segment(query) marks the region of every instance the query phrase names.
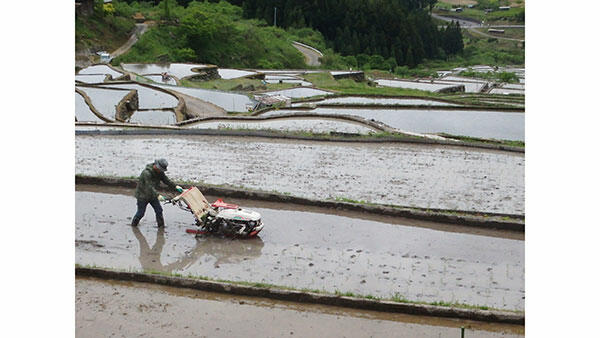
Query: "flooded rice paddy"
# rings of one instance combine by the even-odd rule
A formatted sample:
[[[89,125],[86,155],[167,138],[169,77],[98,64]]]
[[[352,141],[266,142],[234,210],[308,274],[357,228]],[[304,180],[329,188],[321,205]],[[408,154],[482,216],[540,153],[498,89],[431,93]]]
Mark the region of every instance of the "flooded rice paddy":
[[[258,74],[255,72],[242,70],[232,69],[218,68],[218,72],[222,79],[232,79]]]
[[[173,108],[177,106],[179,101],[176,96],[169,94],[159,90],[137,84],[111,84],[109,85],[105,84],[101,87],[112,88],[117,88],[133,90],[137,90],[138,94],[139,102],[139,109],[150,109]]]
[[[426,83],[434,84],[438,84],[459,85],[463,85],[465,88],[465,93],[478,93],[482,91],[486,86],[488,84],[484,83],[467,81],[454,81],[436,80],[430,83],[430,80],[419,80],[419,82]]]
[[[501,88],[510,89],[514,89],[525,90],[525,85],[521,83],[517,84],[516,83],[512,84],[508,83],[506,84],[502,84]]]
[[[400,130],[419,133],[445,133],[456,135],[506,140],[524,140],[525,125],[524,121],[525,117],[523,113],[514,112],[494,111],[451,110],[437,109],[388,109],[366,108],[342,108],[318,107],[311,110],[273,110],[260,115],[263,116],[274,116],[283,114],[306,113],[350,115],[359,116],[368,120],[372,119],[386,124]]]
[[[299,79],[277,79],[279,80],[273,79],[265,79],[265,82],[272,84],[277,83],[283,83],[294,84],[298,86],[312,86],[312,83]]]
[[[160,74],[166,72],[167,74],[175,76],[180,79],[189,76],[199,74],[191,70],[194,68],[201,68],[206,67],[206,65],[200,64],[185,64],[181,63],[163,64],[128,64],[124,63],[120,65],[124,70],[142,75],[156,74]]]
[[[92,74],[90,75],[75,75],[75,80],[80,82],[87,83],[101,83],[105,81],[106,75],[104,74]]]
[[[440,101],[423,99],[409,98],[392,98],[374,97],[352,96],[346,96],[342,97],[328,98],[317,101],[293,103],[292,106],[312,105],[329,104],[349,104],[372,105],[421,105],[444,106],[455,106],[456,104]]]
[[[379,85],[386,87],[402,88],[407,89],[414,89],[435,92],[444,89],[457,86],[459,84],[449,84],[433,83],[412,81],[392,80],[379,79],[374,81]]]
[[[160,84],[175,85],[177,84],[176,80],[174,78],[170,77],[164,81],[162,75],[145,75],[144,78],[146,78],[152,81]]]
[[[525,95],[524,90],[520,89],[502,88],[494,88],[489,91],[490,94],[515,95]]]
[[[313,88],[299,87],[301,88],[297,88],[281,90],[264,93],[262,94],[277,95],[283,95],[292,98],[305,98],[314,96],[327,95],[331,95],[331,92]]]
[[[185,94],[201,100],[209,102],[230,112],[246,112],[254,106],[255,102],[245,95],[221,91],[196,88],[191,88],[179,86],[175,86],[157,85],[158,87]]]
[[[75,336],[89,335],[94,336],[157,336],[162,337],[203,335],[213,337],[282,337],[286,336],[303,337],[313,336],[317,327],[322,336],[328,337],[387,336],[390,332],[407,337],[451,337],[460,332],[460,326],[466,327],[466,337],[494,338],[499,337],[509,338],[524,336],[524,326],[491,324],[479,322],[395,314],[311,304],[306,304],[251,297],[237,296],[134,282],[112,281],[78,277],[75,282]]]
[[[80,75],[101,74],[106,74],[110,75],[114,78],[117,78],[123,76],[124,74],[120,72],[118,72],[114,70],[110,67],[106,65],[93,65],[80,70],[78,73]]]
[[[94,114],[83,98],[80,94],[76,92],[75,95],[75,117],[78,122],[95,122],[104,123],[104,121]]]
[[[381,144],[293,141],[253,138],[233,138],[213,136],[81,136],[76,136],[76,174],[112,176],[137,176],[143,167],[158,157],[168,158],[170,164],[169,171],[171,179],[206,183],[218,185],[222,184],[266,191],[276,191],[297,196],[320,199],[346,198],[358,201],[419,207],[517,214],[524,214],[524,154],[442,146],[403,144]]]
[[[291,118],[289,119],[278,119],[270,121],[261,120],[255,121],[234,121],[228,120],[199,122],[182,126],[188,128],[219,129],[253,129],[285,131],[305,131],[315,133],[325,133],[336,132],[362,134],[367,134],[377,132],[375,129],[362,124],[343,121],[330,119],[308,118]]]
[[[149,125],[169,125],[177,123],[175,112],[168,110],[148,110],[146,111],[135,111],[130,118],[128,122]]]
[[[85,93],[91,100],[93,106],[105,117],[111,120],[115,121],[116,112],[116,108],[118,104],[129,92],[129,90],[121,90],[108,88],[96,87],[87,87],[77,86],[77,88]]]
[[[225,280],[258,282],[290,287],[323,290],[330,293],[343,292],[387,298],[402,296],[409,300],[427,302],[445,301],[488,306],[501,309],[524,310],[524,241],[518,240],[447,232],[405,225],[392,224],[329,214],[249,206],[261,214],[265,227],[258,238],[247,240],[234,240],[211,237],[197,239],[184,231],[193,227],[193,215],[168,204],[163,207],[167,224],[165,230],[156,228],[152,209],[147,210],[147,214],[138,227],[129,226],[130,218],[135,212],[135,199],[131,189],[128,195],[82,191],[76,191],[76,264],[140,271],[156,271],[206,277]]]

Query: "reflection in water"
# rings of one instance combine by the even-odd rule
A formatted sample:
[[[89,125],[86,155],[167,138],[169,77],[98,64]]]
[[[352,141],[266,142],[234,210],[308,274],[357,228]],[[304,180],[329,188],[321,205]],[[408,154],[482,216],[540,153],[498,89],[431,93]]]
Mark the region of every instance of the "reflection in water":
[[[179,259],[169,264],[163,264],[161,261],[161,255],[165,243],[164,228],[159,228],[157,233],[156,242],[151,248],[146,239],[138,227],[131,227],[134,235],[138,241],[140,249],[139,258],[140,263],[144,271],[156,271],[168,273],[185,270],[191,266],[201,257],[206,255],[214,257],[216,260],[214,264],[215,267],[221,264],[234,264],[260,257],[264,243],[259,237],[245,240],[234,240],[226,238],[217,238],[213,237],[203,238],[198,238],[196,242],[196,246]]]
[[[263,240],[259,237],[248,239],[241,239],[233,240],[228,238],[214,237],[208,237],[204,238],[199,238],[197,243],[201,243],[204,254],[212,256],[216,259],[214,265],[217,266],[221,264],[234,264],[260,257],[264,244]]]

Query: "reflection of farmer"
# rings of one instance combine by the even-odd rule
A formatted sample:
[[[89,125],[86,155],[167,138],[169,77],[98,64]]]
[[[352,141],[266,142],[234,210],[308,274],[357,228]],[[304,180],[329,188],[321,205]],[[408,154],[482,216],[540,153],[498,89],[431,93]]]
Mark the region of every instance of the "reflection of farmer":
[[[169,264],[163,265],[161,262],[161,256],[163,247],[165,243],[164,228],[159,228],[157,234],[156,242],[152,248],[150,248],[148,243],[138,227],[132,227],[133,232],[139,243],[140,249],[139,260],[143,270],[148,271],[157,271],[170,273],[174,271],[181,271],[195,262],[199,256],[198,253],[202,247],[197,244],[193,251],[176,261]]]
[[[164,174],[167,169],[168,163],[165,159],[157,159],[154,163],[146,165],[145,169],[140,174],[136,189],[135,196],[137,200],[137,211],[132,220],[131,226],[137,226],[144,215],[148,202],[153,208],[156,215],[156,220],[159,227],[164,227],[164,220],[160,203],[160,201],[164,201],[164,197],[158,194],[157,191],[161,181],[167,185],[173,190],[177,190],[179,192],[183,192],[183,189],[179,186],[177,186]]]

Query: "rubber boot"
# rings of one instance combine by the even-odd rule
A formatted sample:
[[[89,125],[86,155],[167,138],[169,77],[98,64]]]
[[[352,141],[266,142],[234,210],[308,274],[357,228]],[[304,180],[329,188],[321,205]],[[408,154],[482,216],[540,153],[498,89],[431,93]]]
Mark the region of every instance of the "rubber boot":
[[[157,216],[156,219],[158,227],[164,227],[165,225],[163,216]]]
[[[140,219],[134,217],[132,220],[131,225],[132,226],[136,227],[136,225],[137,227],[140,221]]]

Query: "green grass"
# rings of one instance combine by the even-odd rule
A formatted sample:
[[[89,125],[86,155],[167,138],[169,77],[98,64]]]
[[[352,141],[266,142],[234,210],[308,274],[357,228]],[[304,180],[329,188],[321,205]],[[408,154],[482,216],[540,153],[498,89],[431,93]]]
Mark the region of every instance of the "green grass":
[[[76,17],[75,24],[75,48],[76,52],[89,48],[96,50],[104,50],[111,52],[117,49],[128,40],[131,33],[135,27],[133,19],[116,16],[105,16],[94,15],[87,17]]]
[[[439,301],[434,302],[412,301],[398,294],[388,298],[369,295],[356,294],[352,292],[346,292],[337,290],[333,293],[323,290],[304,288],[298,288],[267,283],[259,282],[239,281],[235,281],[220,279],[216,279],[204,276],[200,276],[188,274],[185,278],[195,279],[209,281],[261,288],[285,290],[307,292],[328,295],[334,295],[342,297],[348,297],[395,302],[400,303],[407,303],[421,305],[431,305],[445,307],[470,309],[479,310],[494,310],[518,313],[522,313],[522,311],[518,311],[499,309],[486,306],[468,304],[455,302]],[[170,277],[185,277],[177,273],[170,273],[159,271],[144,271],[144,273]],[[108,269],[103,267],[75,264],[76,267],[91,268]],[[131,270],[109,269],[110,270],[116,271],[137,272]]]
[[[521,141],[513,140],[497,140],[485,139],[473,137],[457,135],[452,135],[444,133],[440,133],[439,135],[444,137],[458,140],[470,143],[484,143],[489,144],[509,146],[523,148],[525,147],[525,142]]]

